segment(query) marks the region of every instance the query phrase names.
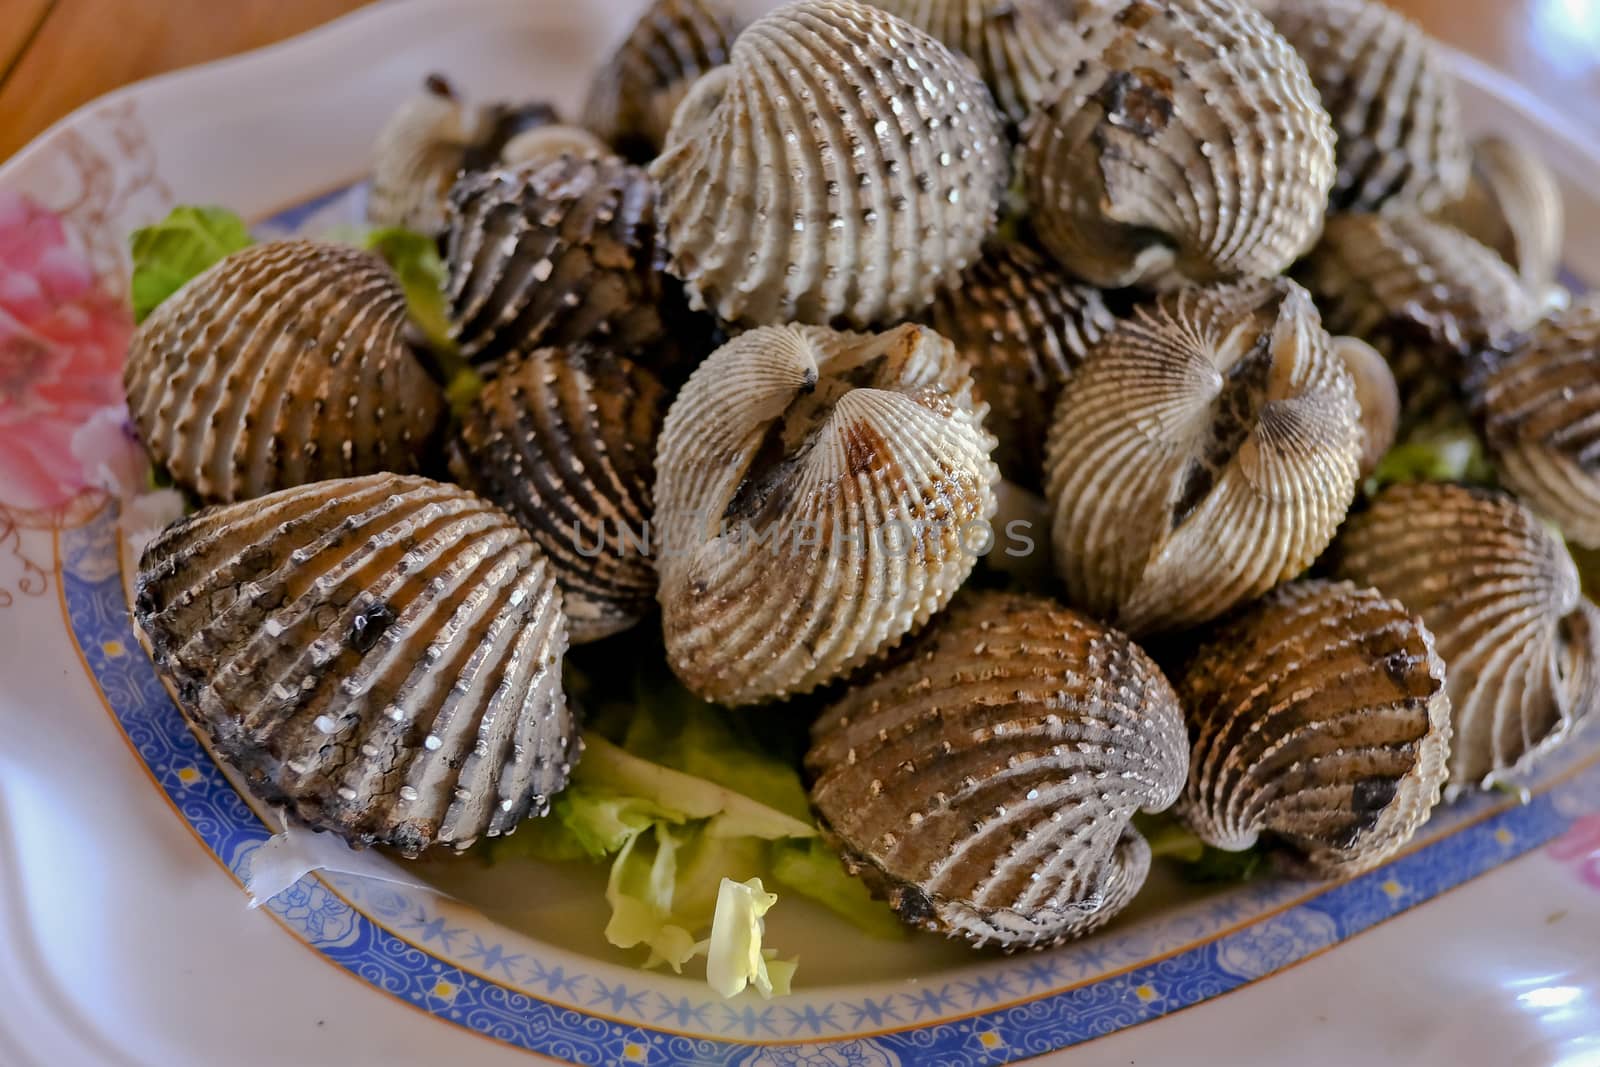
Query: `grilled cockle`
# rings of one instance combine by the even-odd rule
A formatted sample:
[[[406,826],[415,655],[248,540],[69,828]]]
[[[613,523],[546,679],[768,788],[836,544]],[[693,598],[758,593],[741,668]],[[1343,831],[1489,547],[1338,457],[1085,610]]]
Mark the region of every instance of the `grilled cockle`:
[[[387,475],[319,482],[237,504],[207,508],[169,526],[143,551],[133,611],[141,634],[186,715],[261,798],[357,845],[387,844],[411,856],[437,843],[464,849],[480,836],[508,834],[527,816],[544,813],[582,750],[575,721],[565,702],[561,680],[567,636],[559,591],[548,563],[512,518],[466,490],[421,478]]]
[[[700,78],[678,109],[663,152],[650,169],[660,188],[661,235],[670,253],[669,270],[682,279],[695,304],[742,325],[843,322],[860,329],[914,315],[976,258],[992,228],[1008,181],[1007,144],[998,110],[968,62],[919,29],[858,0],[797,0],[752,23],[735,41],[730,62]]]
[[[666,391],[654,374],[628,359],[601,350],[538,349],[509,363],[476,397],[452,443],[450,465],[457,480],[507,510],[525,528],[549,562],[562,589],[572,642],[585,643],[629,628],[655,607],[656,576],[648,551],[656,441],[665,411]]]
[[[1231,852],[1252,848],[1263,835],[1289,852],[1288,866],[1325,878],[1353,874],[1376,866],[1405,844],[1429,816],[1445,782],[1451,709],[1445,689],[1445,668],[1423,623],[1398,603],[1347,582],[1303,581],[1280,587],[1205,637],[1176,685],[1192,744],[1187,784],[1176,813],[1205,843]]]
[[[509,356],[542,347],[586,344],[632,356],[661,341],[668,332],[664,317],[672,296],[661,273],[655,233],[654,190],[645,172],[614,157],[563,155],[466,176],[451,191],[446,260],[452,329],[465,357],[491,373]]]
[[[367,206],[368,221],[380,226],[401,227],[436,237],[445,230],[447,194],[461,172],[483,169],[501,160],[508,144],[525,131],[558,121],[552,107],[539,103],[518,107],[500,104],[469,109],[445,77],[429,75],[420,91],[400,105],[381,130],[374,149],[373,180]]]
[[[1338,575],[1382,591],[1422,617],[1445,664],[1453,723],[1449,768],[1453,787],[1488,785],[1519,775],[1593,714],[1600,703],[1600,612],[1582,595],[1578,573],[1564,545],[1533,513],[1508,496],[1449,484],[1395,484],[1382,492],[1368,510],[1353,517],[1336,544],[1332,559]]]
[[[146,448],[178,485],[208,502],[230,502],[313,481],[387,471],[410,473],[429,469],[446,412],[443,392],[405,341],[408,313],[405,296],[388,266],[377,256],[350,246],[295,240],[257,244],[227,256],[162,303],[135,332],[123,371],[129,409]]]
[[[978,398],[989,405],[988,428],[998,437],[997,461],[1004,477],[1032,490],[1041,486],[1044,445],[1054,404],[1066,379],[1116,321],[1098,289],[1073,282],[1045,256],[1024,243],[994,244],[957,282],[939,294],[927,318],[937,331],[954,342],[971,369]]]
[[[698,76],[727,63],[739,25],[726,0],[651,0],[622,44],[597,73],[589,89],[583,115],[584,124],[613,145],[624,156],[644,162],[657,156],[664,142],[677,106]]]
[[[1377,0],[1270,0],[1262,5],[1277,28],[1304,60],[1337,134],[1337,173],[1330,206],[1334,212],[1431,212],[1460,197],[1467,185],[1469,154],[1452,72],[1445,57],[1418,25]]]
[[[973,401],[971,379],[951,343],[926,327],[906,325],[882,334],[866,335],[799,326],[761,328],[746,332],[708,357],[691,376],[668,413],[657,454],[655,535],[665,642],[670,665],[691,690],[708,699],[735,706],[801,693],[841,676],[899,640],[947,604],[986,546],[987,522],[996,509],[993,437],[983,429],[984,407]]]
[[[1400,402],[1394,375],[1383,356],[1369,344],[1352,337],[1334,337],[1334,349],[1352,378],[1362,429],[1362,447],[1359,471],[1361,478],[1370,476],[1393,445],[1397,436],[1400,416]]]
[[[1182,628],[1206,621],[1302,572],[1330,542],[1354,495],[1363,435],[1352,382],[1306,291],[1281,279],[1209,288],[1188,288],[1164,295],[1120,322],[1067,382],[1056,409],[1047,452],[1047,482],[1056,564],[1073,603],[1133,634]]]
[[[1139,891],[1150,866],[1150,848],[1129,824],[1134,812],[1163,810],[1179,797],[1188,760],[1182,715],[1171,687],[1152,660],[1127,637],[1040,596],[992,593],[964,594],[930,628],[826,710],[813,727],[813,745],[805,760],[820,825],[849,868],[911,925],[1003,948],[1044,947],[1096,929],[1119,911]]]
[[[1464,196],[1441,211],[1440,217],[1491,248],[1518,272],[1536,297],[1548,293],[1557,283],[1565,229],[1565,212],[1559,183],[1547,163],[1535,153],[1502,137],[1488,136],[1473,143],[1471,174]]]
[[[1493,464],[1502,484],[1543,515],[1555,521],[1567,538],[1587,548],[1600,548],[1600,297],[1590,296],[1540,322],[1520,346],[1473,378],[1468,390]]]
[[[874,5],[894,13],[974,61],[1003,113],[1014,124],[1020,125],[1049,93],[1054,75],[1084,58],[1082,33],[1056,0],[873,0]]]
[[[1167,289],[1181,284],[1265,277],[1280,273],[1316,242],[1334,173],[1334,131],[1299,56],[1245,0],[1133,0],[1112,17],[1093,20],[1085,34],[1089,59],[1067,72],[1060,88],[1026,126],[1020,166],[1035,228],[1046,246],[1073,275],[1107,288],[1138,285]]]
[[[1514,272],[1492,251],[1448,225],[1418,216],[1347,215],[1330,218],[1322,242],[1295,274],[1314,296],[1329,330],[1366,340],[1388,359],[1396,379],[1406,429],[1448,419],[1458,410],[1458,393],[1469,363],[1487,352],[1507,349],[1540,315],[1540,307]]]

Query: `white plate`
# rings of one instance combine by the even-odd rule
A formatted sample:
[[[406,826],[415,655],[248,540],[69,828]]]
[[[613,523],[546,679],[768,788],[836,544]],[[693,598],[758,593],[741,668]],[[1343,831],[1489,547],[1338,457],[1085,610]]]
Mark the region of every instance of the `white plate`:
[[[818,913],[785,901],[770,930],[774,944],[804,944],[801,983],[790,999],[720,1001],[692,979],[641,972],[594,942],[601,912],[592,872],[551,876],[534,891],[504,870],[449,881],[486,899],[501,922],[431,893],[345,876],[310,876],[251,913],[237,882],[269,831],[184,726],[129,631],[112,506],[72,450],[107,425],[95,412],[117,402],[127,232],[181,202],[227,203],[260,223],[313,227],[343,208],[335,192],[361,177],[376,126],[425,71],[445,70],[476,98],[546,95],[571,111],[592,68],[638,4],[548,5],[516,0],[412,0],[378,6],[294,43],[124,90],[73,115],[0,170],[0,308],[31,280],[45,284],[20,315],[67,364],[53,387],[31,372],[25,400],[51,399],[56,415],[0,413],[0,853],[0,1062],[437,1062],[447,1057],[510,1062],[527,1049],[584,1063],[996,1063],[1099,1038],[1069,1062],[1165,1059],[1200,1049],[1244,1063],[1380,1061],[1532,1063],[1600,1056],[1593,945],[1600,941],[1600,771],[1593,734],[1547,767],[1531,804],[1478,796],[1437,815],[1408,853],[1384,869],[1335,887],[1269,880],[1184,901],[1158,885],[1101,936],[1053,952],[1010,958],[964,954],[938,942],[865,946]],[[1478,65],[1457,59],[1472,123],[1517,134],[1546,154],[1567,180],[1573,230],[1571,269],[1586,282],[1600,279],[1599,204],[1581,185],[1600,172],[1600,155]],[[32,198],[34,245],[19,243],[17,192]],[[52,465],[31,480],[14,477],[24,444]],[[1272,980],[1167,1020],[1176,1011],[1270,975]]]

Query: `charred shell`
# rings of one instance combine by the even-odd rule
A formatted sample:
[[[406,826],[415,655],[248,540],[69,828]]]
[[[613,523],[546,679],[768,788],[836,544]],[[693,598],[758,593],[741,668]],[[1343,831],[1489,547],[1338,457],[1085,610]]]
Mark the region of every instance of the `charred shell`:
[[[1098,928],[1124,906],[1141,887],[1150,863],[1149,847],[1128,824],[1135,810],[1164,810],[1179,796],[1189,754],[1181,715],[1172,688],[1147,655],[1123,635],[1037,595],[965,594],[931,628],[828,709],[815,724],[806,766],[814,781],[810,794],[822,826],[850,869],[912,925],[1008,949],[1051,945]]]
[[[249,502],[204,509],[168,527],[143,551],[137,582],[135,621],[185,714],[261,798],[358,845],[384,844],[413,855],[436,843],[465,848],[481,835],[509,834],[525,816],[544,813],[582,748],[560,684],[567,638],[559,591],[537,548],[507,515],[466,491],[415,477],[378,475],[292,488]]]
[[[268,242],[232,254],[190,282],[155,309],[134,334],[123,372],[130,413],[148,450],[181,487],[210,502],[230,502],[309,482],[385,471],[414,472],[428,468],[446,413],[443,393],[404,340],[409,316],[404,294],[386,264],[376,256],[349,246],[295,240]]]

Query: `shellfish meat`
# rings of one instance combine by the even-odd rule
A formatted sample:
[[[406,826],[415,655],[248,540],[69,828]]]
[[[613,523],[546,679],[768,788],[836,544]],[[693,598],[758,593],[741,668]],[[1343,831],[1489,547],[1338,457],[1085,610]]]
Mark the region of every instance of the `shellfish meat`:
[[[926,327],[906,325],[880,335],[862,335],[801,326],[759,328],[745,333],[709,356],[694,372],[668,412],[657,453],[656,548],[665,641],[670,665],[690,689],[708,699],[734,706],[808,691],[847,672],[896,642],[947,604],[974,566],[996,504],[992,437],[983,428],[984,407],[973,402],[971,380],[950,342]]]
[[[1150,848],[1128,823],[1136,810],[1163,810],[1178,798],[1187,766],[1187,738],[1174,692],[1152,660],[1127,637],[1037,595],[964,594],[923,634],[822,714],[805,763],[814,780],[810,795],[824,830],[853,871],[912,925],[1004,948],[1041,947],[1092,931],[1126,905],[1141,887],[1150,865]]]
[[[1600,703],[1600,612],[1582,596],[1578,573],[1565,547],[1530,511],[1508,496],[1448,484],[1398,484],[1385,489],[1366,511],[1352,517],[1335,546],[1333,561],[1338,575],[1378,589],[1422,617],[1445,664],[1453,727],[1449,765],[1452,786],[1488,785],[1520,773],[1590,717]]]
[[[1047,445],[1047,483],[1056,564],[1073,603],[1133,634],[1184,628],[1206,621],[1302,572],[1330,542],[1355,493],[1362,433],[1353,385],[1306,291],[1286,279],[1170,292],[1119,323],[1064,386]]]
[[[184,712],[265,801],[286,806],[313,827],[337,832],[356,845],[385,844],[412,855],[436,843],[465,848],[481,835],[507,834],[563,787],[582,746],[560,684],[567,629],[551,568],[509,516],[460,488],[419,478],[385,474],[291,488],[253,501],[205,509],[168,527],[146,548],[140,561],[134,612],[141,632]]]
[[[130,413],[147,448],[178,484],[208,502],[230,502],[313,481],[388,471],[408,473],[429,469],[447,409],[442,391],[404,340],[409,316],[405,296],[387,265],[379,257],[349,246],[296,240],[261,243],[233,253],[194,279],[156,308],[133,336],[123,373]]]
[[[1539,155],[1507,139],[1489,135],[1473,143],[1471,155],[1471,172],[1464,195],[1444,208],[1439,217],[1496,251],[1509,264],[1517,270],[1534,295],[1545,294],[1557,284],[1565,231],[1565,211],[1559,181]]]
[[[796,0],[752,23],[734,42],[730,63],[701,77],[678,108],[663,153],[650,167],[660,189],[661,233],[670,254],[668,269],[684,281],[692,303],[740,325],[844,322],[859,329],[916,314],[980,254],[981,245],[994,227],[1008,179],[1007,141],[996,105],[968,62],[905,21],[857,0]]]

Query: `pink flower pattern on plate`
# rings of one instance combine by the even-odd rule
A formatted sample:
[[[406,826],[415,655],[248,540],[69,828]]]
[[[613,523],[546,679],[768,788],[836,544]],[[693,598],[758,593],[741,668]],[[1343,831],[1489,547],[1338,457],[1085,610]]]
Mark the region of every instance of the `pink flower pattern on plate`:
[[[127,421],[120,371],[133,324],[125,301],[108,291],[94,275],[86,257],[73,245],[62,219],[24,196],[0,189],[0,504],[28,511],[53,511],[91,488],[125,494],[143,478],[146,462]]]

